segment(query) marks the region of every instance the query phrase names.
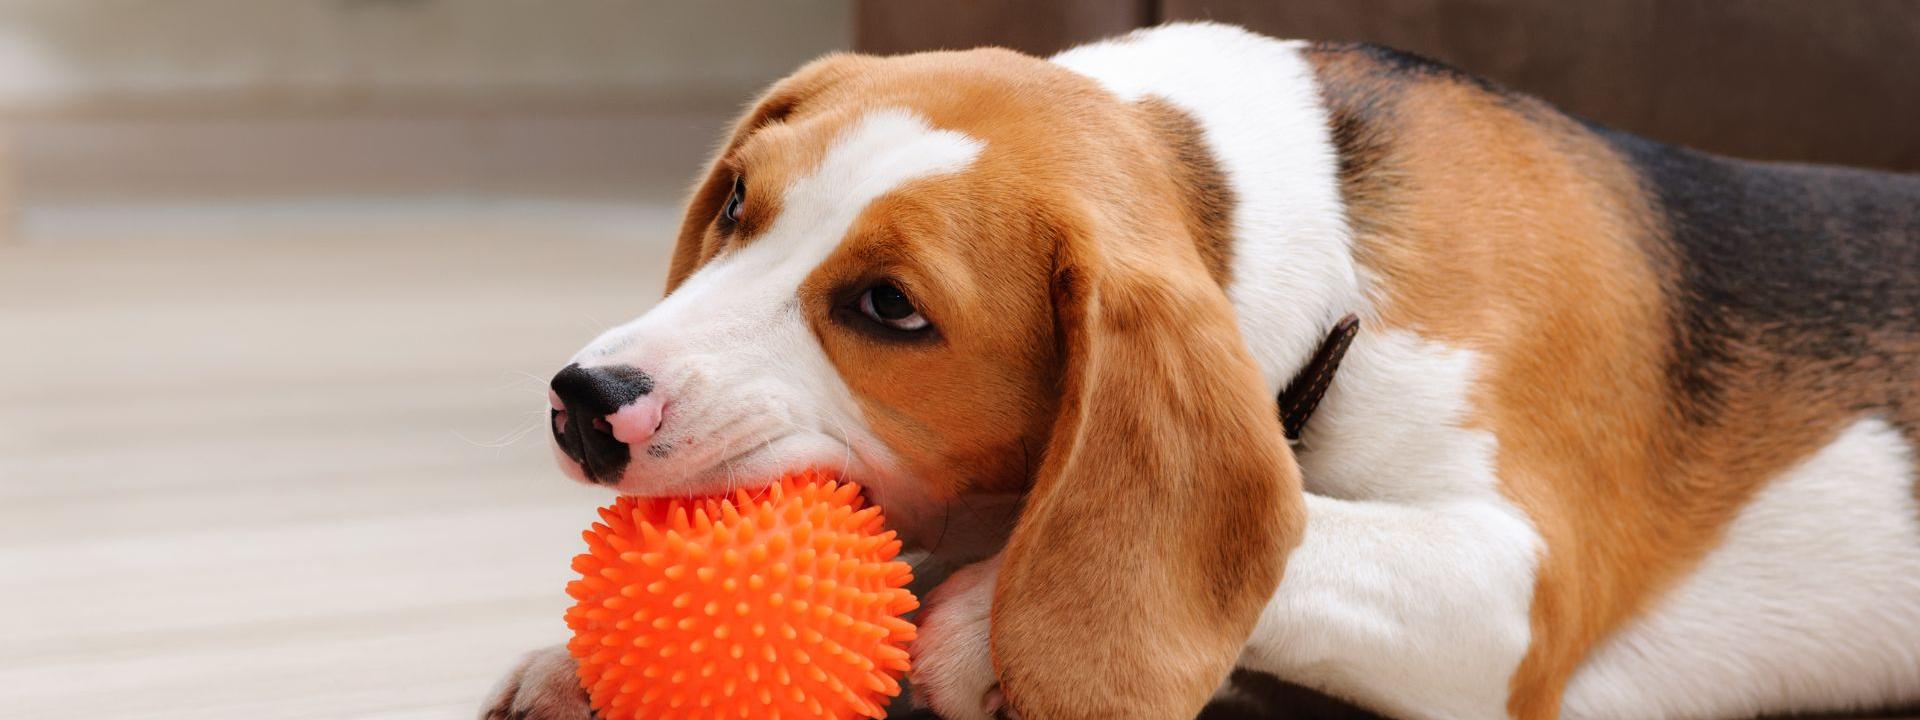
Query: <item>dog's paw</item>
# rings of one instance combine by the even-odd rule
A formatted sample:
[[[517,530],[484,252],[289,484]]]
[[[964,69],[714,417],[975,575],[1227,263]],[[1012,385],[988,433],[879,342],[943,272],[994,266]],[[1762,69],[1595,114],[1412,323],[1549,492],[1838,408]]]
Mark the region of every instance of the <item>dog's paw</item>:
[[[990,654],[990,612],[1001,559],[997,556],[958,570],[924,598],[923,608],[917,619],[918,635],[910,650],[913,658],[912,685],[916,698],[946,720],[990,720],[1006,716],[1006,707],[997,686]]]
[[[595,717],[590,707],[588,697],[576,674],[576,663],[563,646],[555,646],[531,652],[497,685],[482,708],[479,720],[588,720]]]

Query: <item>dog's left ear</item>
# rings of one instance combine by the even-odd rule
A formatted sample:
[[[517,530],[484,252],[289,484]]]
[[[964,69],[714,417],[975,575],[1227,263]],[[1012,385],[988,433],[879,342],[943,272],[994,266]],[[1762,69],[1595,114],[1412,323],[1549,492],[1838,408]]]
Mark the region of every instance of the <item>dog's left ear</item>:
[[[996,670],[1009,703],[1026,720],[1066,718],[1193,718],[1229,673],[1305,527],[1299,474],[1259,371],[1243,345],[1230,302],[1187,237],[1062,242],[1056,252],[1053,301],[1063,359],[1061,398],[1040,471],[1003,557],[991,618],[991,645]]]

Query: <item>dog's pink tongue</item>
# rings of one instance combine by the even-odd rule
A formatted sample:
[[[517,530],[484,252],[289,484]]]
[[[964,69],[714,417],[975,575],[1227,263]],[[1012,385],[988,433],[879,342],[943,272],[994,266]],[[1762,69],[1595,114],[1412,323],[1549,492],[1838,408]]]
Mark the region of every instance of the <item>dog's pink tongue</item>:
[[[610,427],[610,432],[617,440],[635,446],[644,444],[657,432],[661,423],[663,411],[663,402],[655,396],[642,396],[633,402],[621,407],[614,413],[604,418]]]

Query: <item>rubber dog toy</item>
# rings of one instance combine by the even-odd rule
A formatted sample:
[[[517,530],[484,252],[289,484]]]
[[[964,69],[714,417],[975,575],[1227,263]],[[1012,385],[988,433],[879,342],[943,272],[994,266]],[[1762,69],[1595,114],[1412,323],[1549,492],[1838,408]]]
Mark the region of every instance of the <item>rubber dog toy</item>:
[[[910,663],[905,647],[915,637],[914,625],[898,617],[918,607],[905,585],[911,580],[911,567],[895,558],[902,543],[884,527],[879,507],[864,507],[858,486],[815,471],[789,474],[762,491],[736,491],[732,497],[652,500],[623,497],[599,511],[602,520],[583,533],[589,551],[572,560],[581,577],[566,587],[576,602],[565,615],[574,636],[567,646],[593,707],[603,720],[674,718],[882,718]]]

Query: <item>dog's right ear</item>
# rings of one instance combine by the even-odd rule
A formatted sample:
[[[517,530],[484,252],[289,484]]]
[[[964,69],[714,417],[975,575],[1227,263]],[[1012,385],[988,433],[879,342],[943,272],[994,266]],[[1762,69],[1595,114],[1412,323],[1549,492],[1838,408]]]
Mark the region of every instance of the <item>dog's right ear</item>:
[[[727,139],[715,155],[690,197],[670,263],[666,289],[669,294],[712,256],[715,246],[714,221],[729,198],[734,181],[733,172],[725,161],[752,134],[765,126],[783,121],[801,111],[806,104],[859,72],[875,58],[856,54],[836,53],[814,60],[769,88],[735,124]]]
[[[991,653],[1006,700],[1026,718],[1193,718],[1228,675],[1283,574],[1286,560],[1305,532],[1305,509],[1298,467],[1257,366],[1239,333],[1232,303],[1187,236],[1115,225],[1094,231],[1067,232],[1056,250],[1052,295],[1062,358],[1059,406],[1050,439],[1001,564],[991,616]]]

